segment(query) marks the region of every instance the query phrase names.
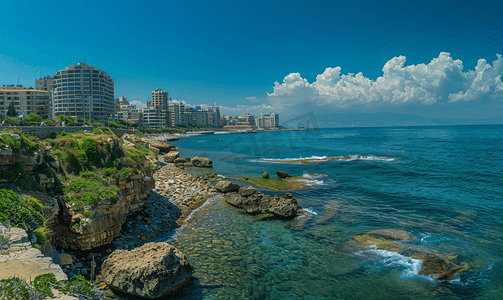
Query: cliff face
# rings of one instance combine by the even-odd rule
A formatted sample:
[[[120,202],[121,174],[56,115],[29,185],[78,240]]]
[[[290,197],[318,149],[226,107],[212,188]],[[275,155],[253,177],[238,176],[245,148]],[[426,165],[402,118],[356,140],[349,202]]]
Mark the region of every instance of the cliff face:
[[[14,183],[23,190],[41,194],[37,199],[43,199],[44,210],[44,216],[47,220],[46,225],[52,230],[51,243],[57,247],[79,250],[89,250],[109,243],[118,236],[127,216],[141,211],[145,205],[143,201],[155,186],[155,181],[152,177],[158,164],[155,153],[149,150],[149,139],[126,135],[120,139],[101,130],[95,134],[86,132],[64,133],[52,139],[41,142],[28,136],[3,133],[0,137],[0,171],[4,171],[5,176],[0,175],[0,182]],[[42,191],[51,190],[60,194],[54,197]]]
[[[55,246],[69,249],[84,250],[89,250],[110,243],[119,233],[128,215],[138,212],[144,208],[144,204],[143,200],[147,197],[151,189],[155,187],[155,182],[152,177],[147,176],[133,175],[130,182],[119,182],[120,193],[117,203],[113,204],[106,201],[102,201],[94,207],[86,207],[84,211],[92,211],[92,217],[86,218],[83,214],[75,212],[65,203],[61,200],[58,201],[61,208],[60,214],[48,220],[47,224],[54,232],[50,242]]]

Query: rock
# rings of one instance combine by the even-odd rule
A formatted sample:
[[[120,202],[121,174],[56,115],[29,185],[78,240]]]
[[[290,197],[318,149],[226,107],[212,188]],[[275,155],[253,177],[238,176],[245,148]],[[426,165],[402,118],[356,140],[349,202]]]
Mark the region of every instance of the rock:
[[[408,232],[404,230],[398,229],[379,229],[381,230],[376,230],[368,232],[368,235],[375,237],[380,237],[391,240],[408,240],[411,238]]]
[[[152,146],[151,144],[149,147],[149,151],[150,150],[157,155],[160,153],[160,149]]]
[[[103,264],[101,273],[104,281],[112,291],[152,299],[165,297],[175,292],[190,281],[194,270],[187,258],[183,253],[174,247],[166,243],[148,243],[143,246],[130,251],[124,250],[120,250],[113,252]]]
[[[179,152],[177,151],[170,151],[170,152],[164,155],[164,161],[167,163],[174,163],[174,162],[179,156]]]
[[[250,196],[256,193],[257,192],[255,188],[251,187],[241,187],[238,192],[244,197]]]
[[[276,174],[277,174],[279,178],[284,178],[282,179],[290,177],[293,177],[286,172],[282,171],[277,171]]]
[[[60,260],[60,264],[61,266],[66,265],[72,265],[73,263],[73,259],[70,255],[66,253],[63,253],[59,255]]]
[[[263,176],[264,179],[269,179],[269,177],[270,177],[268,172],[265,171],[262,176]]]
[[[195,156],[197,157],[192,158],[191,163],[196,167],[212,167],[212,161],[209,159],[205,157],[199,157]]]
[[[180,140],[180,138],[176,136],[172,137],[168,137],[164,139],[166,140],[163,141],[167,142],[176,141]]]
[[[88,274],[88,270],[85,268],[84,267],[81,271],[82,276],[83,275],[87,275]]]
[[[224,196],[224,200],[231,205],[238,207],[251,214],[261,213],[263,211],[283,217],[288,217],[288,218],[297,216],[300,212],[302,208],[298,205],[294,196],[289,193],[285,195],[277,195],[273,197],[271,196],[258,193],[253,194],[247,197],[244,197],[239,193],[232,192]]]
[[[459,267],[455,267],[448,271],[438,276],[435,280],[437,281],[448,280],[452,280],[455,273],[460,272],[466,271],[469,268],[462,266],[457,266]]]
[[[240,189],[240,185],[234,183],[229,181],[219,181],[215,186],[216,189],[220,192],[225,193],[237,191]]]
[[[83,267],[82,263],[76,263],[75,266],[77,268],[83,268]]]
[[[179,157],[174,160],[175,165],[177,163],[182,163],[182,164],[187,162],[191,162],[191,160],[192,159],[183,157]]]

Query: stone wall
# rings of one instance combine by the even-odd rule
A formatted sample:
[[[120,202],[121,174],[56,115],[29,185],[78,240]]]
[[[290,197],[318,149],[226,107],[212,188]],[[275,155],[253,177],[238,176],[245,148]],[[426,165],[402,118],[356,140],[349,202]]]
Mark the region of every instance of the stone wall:
[[[0,133],[4,129],[13,129],[21,131],[25,134],[32,135],[36,136],[41,139],[48,138],[51,133],[55,133],[57,135],[64,131],[70,133],[82,130],[92,131],[93,129],[99,127],[89,126],[73,126],[65,127],[43,126],[0,126]],[[116,128],[109,128],[119,137],[126,133],[130,134],[134,134],[137,130],[124,129]]]

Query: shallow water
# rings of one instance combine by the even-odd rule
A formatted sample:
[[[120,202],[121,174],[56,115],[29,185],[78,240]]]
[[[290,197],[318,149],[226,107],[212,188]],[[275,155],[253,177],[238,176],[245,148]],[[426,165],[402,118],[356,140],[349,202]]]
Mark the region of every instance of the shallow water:
[[[178,234],[176,244],[195,266],[197,280],[178,297],[186,299],[362,299],[395,299],[403,296],[412,299],[503,299],[502,244],[503,213],[501,206],[503,195],[501,180],[503,173],[503,126],[443,126],[439,127],[411,127],[328,129],[314,132],[277,132],[235,135],[195,136],[176,143],[183,156],[206,156],[213,160],[214,168],[207,172],[216,172],[224,176],[259,176],[266,170],[272,175],[277,170],[288,171],[293,177],[315,171],[318,184],[292,191],[307,214],[290,221],[256,215],[248,215],[228,205],[217,197],[193,214],[187,224]],[[436,282],[417,274],[422,262],[390,252],[356,247],[351,241],[354,234],[382,228],[398,228],[407,230],[415,238],[409,244],[431,251],[457,254],[459,260],[467,262],[471,269],[449,282]],[[280,163],[285,158],[333,157],[362,155],[370,158],[302,165]]]

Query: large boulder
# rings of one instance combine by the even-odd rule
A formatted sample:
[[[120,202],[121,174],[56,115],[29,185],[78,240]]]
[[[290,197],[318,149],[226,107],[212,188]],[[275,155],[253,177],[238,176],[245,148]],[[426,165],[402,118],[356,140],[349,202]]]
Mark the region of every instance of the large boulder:
[[[276,173],[279,178],[283,178],[284,179],[289,177],[293,177],[286,172],[282,171],[277,171]]]
[[[151,146],[159,149],[160,153],[168,153],[171,151],[175,151],[176,149],[176,147],[172,145],[159,141],[150,139],[148,142],[150,145]]]
[[[234,192],[239,190],[241,186],[232,182],[228,181],[220,181],[215,185],[215,189],[222,193]]]
[[[170,151],[170,152],[164,155],[164,161],[167,163],[174,163],[177,158],[178,158],[180,153],[177,151]]]
[[[250,187],[241,187],[238,192],[239,192],[240,195],[244,197],[250,196],[256,193],[258,191],[254,188],[249,186]]]
[[[261,213],[263,211],[283,217],[290,218],[299,215],[302,208],[299,206],[294,196],[289,193],[285,195],[279,195],[273,196],[256,193],[246,197],[242,196],[240,193],[232,192],[224,196],[224,200],[228,203],[239,208],[248,213],[253,214]]]
[[[264,179],[269,179],[270,175],[269,176],[268,172],[264,171],[263,175],[262,175]]]
[[[183,253],[174,247],[166,243],[148,243],[140,247],[130,251],[124,250],[116,250],[106,259],[102,266],[102,270],[103,280],[112,291],[149,299],[154,299],[168,296],[176,291],[189,282],[194,270],[187,258]]]
[[[192,159],[191,161],[193,166],[198,167],[212,167],[212,161],[209,159],[205,157],[197,157],[197,156],[193,158]]]

